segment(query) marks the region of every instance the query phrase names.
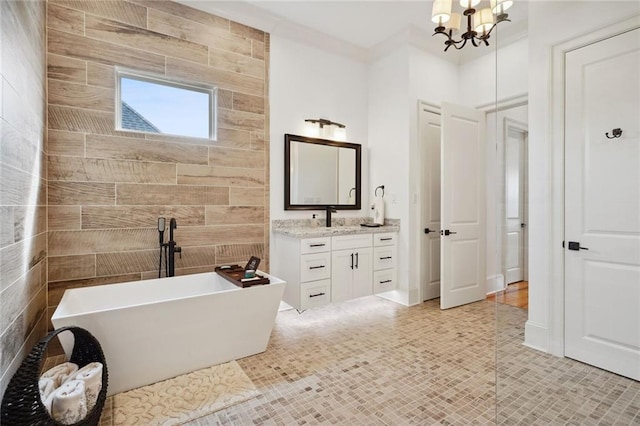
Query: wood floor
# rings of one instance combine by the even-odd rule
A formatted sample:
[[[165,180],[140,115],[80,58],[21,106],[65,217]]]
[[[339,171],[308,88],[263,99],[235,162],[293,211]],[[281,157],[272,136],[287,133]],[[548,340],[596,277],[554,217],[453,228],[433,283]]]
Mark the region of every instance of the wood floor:
[[[487,296],[487,300],[494,301],[492,300],[497,300],[497,302],[513,306],[524,309],[528,309],[528,281],[522,281],[515,283],[509,284],[506,289],[491,295]]]

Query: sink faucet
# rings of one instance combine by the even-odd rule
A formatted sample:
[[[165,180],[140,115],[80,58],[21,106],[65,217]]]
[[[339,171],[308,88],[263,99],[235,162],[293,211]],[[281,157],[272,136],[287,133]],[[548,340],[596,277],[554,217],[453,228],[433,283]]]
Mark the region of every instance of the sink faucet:
[[[331,212],[335,213],[338,211],[332,206],[326,206],[326,227],[331,227]]]
[[[181,247],[177,246],[174,240],[173,232],[177,227],[177,223],[175,218],[171,218],[169,228],[169,240],[167,244],[168,246],[168,263],[167,261],[168,268],[168,272],[167,276],[171,277],[175,276],[175,253],[180,253],[181,258]]]

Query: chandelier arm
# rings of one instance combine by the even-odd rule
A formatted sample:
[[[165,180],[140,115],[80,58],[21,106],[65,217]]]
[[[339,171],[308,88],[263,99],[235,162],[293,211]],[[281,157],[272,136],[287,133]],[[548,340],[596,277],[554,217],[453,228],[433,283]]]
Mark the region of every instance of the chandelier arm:
[[[462,43],[458,48],[457,44],[454,47],[458,50],[462,49],[465,45],[467,41],[467,39],[465,39],[458,42],[458,43],[462,42]]]
[[[448,38],[450,40],[452,40],[451,36],[447,33],[444,31],[437,31],[433,33],[432,36],[439,34],[441,34]]]
[[[489,38],[489,36],[493,29],[497,26],[497,22],[495,23],[494,23],[488,32],[487,32],[485,37],[483,38]]]

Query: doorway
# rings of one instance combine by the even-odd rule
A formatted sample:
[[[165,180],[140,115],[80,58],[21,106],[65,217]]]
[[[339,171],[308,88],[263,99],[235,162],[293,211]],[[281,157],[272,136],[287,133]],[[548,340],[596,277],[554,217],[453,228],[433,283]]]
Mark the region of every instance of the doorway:
[[[502,234],[504,274],[506,286],[516,283],[528,281],[527,253],[528,189],[527,156],[528,134],[526,124],[505,117],[504,122],[504,198],[504,225]]]
[[[420,271],[421,284],[420,291],[422,301],[440,297],[440,309],[446,309],[485,299],[487,292],[486,272],[487,232],[486,211],[486,114],[477,109],[446,103],[439,108],[419,103],[421,168],[421,205],[420,212],[422,229]]]

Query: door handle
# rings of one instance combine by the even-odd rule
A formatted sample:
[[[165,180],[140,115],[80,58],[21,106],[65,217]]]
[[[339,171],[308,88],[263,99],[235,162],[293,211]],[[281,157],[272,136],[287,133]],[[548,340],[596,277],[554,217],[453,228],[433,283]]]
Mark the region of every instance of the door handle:
[[[434,233],[432,232],[436,232],[438,231],[432,230],[429,228],[425,228],[424,231],[425,234]]]
[[[580,246],[580,242],[569,241],[568,244],[568,249],[571,250],[575,251],[584,250],[589,250],[588,248]]]
[[[440,235],[448,236],[449,235],[453,234],[457,234],[457,232],[454,232],[447,229],[440,231]]]
[[[525,228],[527,225],[525,223],[521,223],[520,226],[521,228]]]
[[[355,254],[351,253],[351,266],[350,264],[351,269],[354,269],[354,255]]]
[[[356,269],[359,268],[359,264],[358,255],[360,254],[356,253],[355,255],[356,263],[355,265]]]

